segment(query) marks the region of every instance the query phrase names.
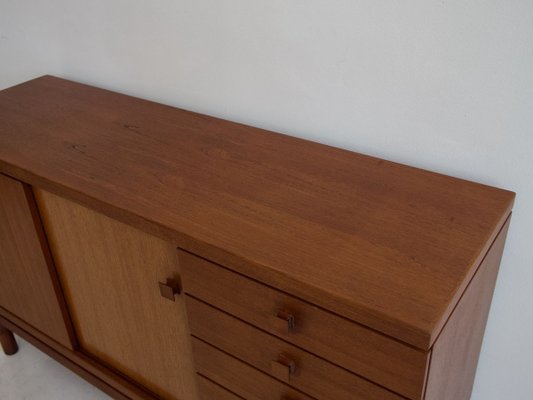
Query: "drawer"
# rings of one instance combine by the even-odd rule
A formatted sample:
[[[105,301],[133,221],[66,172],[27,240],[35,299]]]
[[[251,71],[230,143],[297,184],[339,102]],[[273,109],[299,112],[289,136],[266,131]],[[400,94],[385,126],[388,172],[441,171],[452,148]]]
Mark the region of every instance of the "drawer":
[[[243,400],[242,398],[235,395],[229,391],[219,385],[200,375],[197,375],[197,381],[200,399],[201,400]]]
[[[189,325],[191,334],[233,356],[319,400],[399,400],[403,398],[352,373],[254,327],[191,297],[187,297],[186,302],[190,318]]]
[[[222,386],[241,397],[247,400],[313,400],[312,398],[272,378],[265,374],[206,343],[193,337],[192,340],[192,345],[197,371],[202,375]],[[219,400],[216,397],[209,400]]]
[[[422,399],[424,385],[430,353],[419,350],[287,294],[248,278],[201,258],[180,250],[179,257],[185,291],[190,295],[210,304],[288,342],[304,349],[411,399]]]

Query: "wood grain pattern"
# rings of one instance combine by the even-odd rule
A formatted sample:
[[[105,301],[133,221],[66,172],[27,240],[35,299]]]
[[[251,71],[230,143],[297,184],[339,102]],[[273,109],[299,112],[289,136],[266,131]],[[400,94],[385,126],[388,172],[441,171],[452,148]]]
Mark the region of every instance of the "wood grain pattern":
[[[179,257],[185,291],[193,296],[206,302],[289,342],[305,349],[403,395],[415,399],[422,397],[427,368],[429,361],[429,353],[418,350],[293,297],[230,271],[186,252],[180,251]],[[288,332],[286,328],[282,329],[275,321],[279,309],[288,310],[294,317],[294,328]],[[188,316],[195,322],[197,317],[192,311]]]
[[[73,349],[69,319],[60,290],[57,284],[57,276],[48,249],[39,218],[36,214],[34,200],[32,196],[31,189],[22,183],[0,174],[0,307],[12,312],[66,347]]]
[[[319,400],[400,400],[404,398],[355,375],[307,352],[247,324],[188,296],[186,301],[188,313],[190,317],[189,327],[193,335],[233,356],[278,379],[287,383]],[[294,372],[290,374],[290,379],[282,378],[271,369],[271,362],[278,360],[279,355],[283,355],[295,364]],[[282,373],[289,374],[286,362],[275,364],[280,365]]]
[[[197,381],[201,400],[244,400],[243,398],[236,395],[227,390],[221,386],[206,378],[201,375],[198,375]]]
[[[0,323],[60,363],[105,392],[115,399],[146,400],[155,400],[159,398],[156,395],[137,385],[132,381],[117,371],[109,368],[96,361],[86,354],[79,350],[73,350],[66,348],[34,328],[16,316],[3,309],[0,309]]]
[[[470,400],[477,365],[488,315],[507,233],[510,221],[510,217],[502,229],[485,258],[483,262],[435,344],[428,378],[426,400]]]
[[[276,380],[248,365],[224,353],[212,346],[193,337],[192,342],[196,366],[200,374],[205,376],[211,380],[226,388],[247,400],[313,400],[312,398],[294,389],[287,385]]]
[[[149,102],[48,76],[0,92],[0,170],[34,185],[66,196],[171,241],[183,248],[418,347],[429,350],[510,211],[515,194],[505,191],[335,148]]]
[[[193,400],[197,398],[187,323],[183,298],[177,298],[173,302],[160,296],[158,283],[168,278],[179,279],[177,252],[173,245],[97,213],[84,207],[41,190],[36,190],[36,196],[63,286],[81,348],[105,363],[115,368],[158,395],[168,399]]]

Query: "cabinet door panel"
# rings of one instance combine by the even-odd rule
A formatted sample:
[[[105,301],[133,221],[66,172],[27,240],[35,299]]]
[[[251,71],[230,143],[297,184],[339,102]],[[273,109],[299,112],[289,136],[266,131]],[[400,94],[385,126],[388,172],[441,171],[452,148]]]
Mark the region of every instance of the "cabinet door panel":
[[[0,306],[68,348],[73,349],[69,328],[68,317],[50,255],[30,187],[20,182],[0,174]]]
[[[187,322],[183,299],[179,295],[172,301],[160,295],[159,282],[165,282],[167,278],[180,279],[176,247],[169,243],[55,195],[39,190],[36,195],[72,318],[81,349],[130,377],[159,396],[172,399],[187,400],[197,399]]]

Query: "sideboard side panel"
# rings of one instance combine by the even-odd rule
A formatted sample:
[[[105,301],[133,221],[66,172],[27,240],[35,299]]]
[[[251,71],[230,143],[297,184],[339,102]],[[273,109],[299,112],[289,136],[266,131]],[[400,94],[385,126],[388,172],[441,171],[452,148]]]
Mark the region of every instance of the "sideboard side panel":
[[[460,301],[434,345],[429,372],[425,400],[470,400],[477,365],[488,315],[510,220],[510,216],[502,228]]]

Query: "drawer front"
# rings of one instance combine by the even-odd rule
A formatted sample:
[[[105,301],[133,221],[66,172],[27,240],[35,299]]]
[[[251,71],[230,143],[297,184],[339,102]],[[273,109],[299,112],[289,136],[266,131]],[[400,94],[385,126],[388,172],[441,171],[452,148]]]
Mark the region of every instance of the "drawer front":
[[[200,400],[243,400],[242,398],[235,395],[229,391],[219,385],[200,375],[198,375],[197,378],[198,387],[200,398]]]
[[[429,353],[415,349],[374,331],[282,292],[230,271],[218,265],[180,250],[179,257],[183,276],[184,288],[187,293],[289,342],[411,399],[422,399],[423,391],[429,357]]]
[[[226,354],[212,346],[196,338],[192,338],[192,344],[195,361],[198,372],[202,375],[222,386],[241,397],[247,400],[313,400],[312,398],[276,380],[248,365]],[[219,400],[216,397],[208,400]]]
[[[191,297],[187,297],[186,301],[190,322],[190,328],[191,334],[205,341],[268,374],[320,400],[400,400],[404,398],[358,376],[277,338]]]

